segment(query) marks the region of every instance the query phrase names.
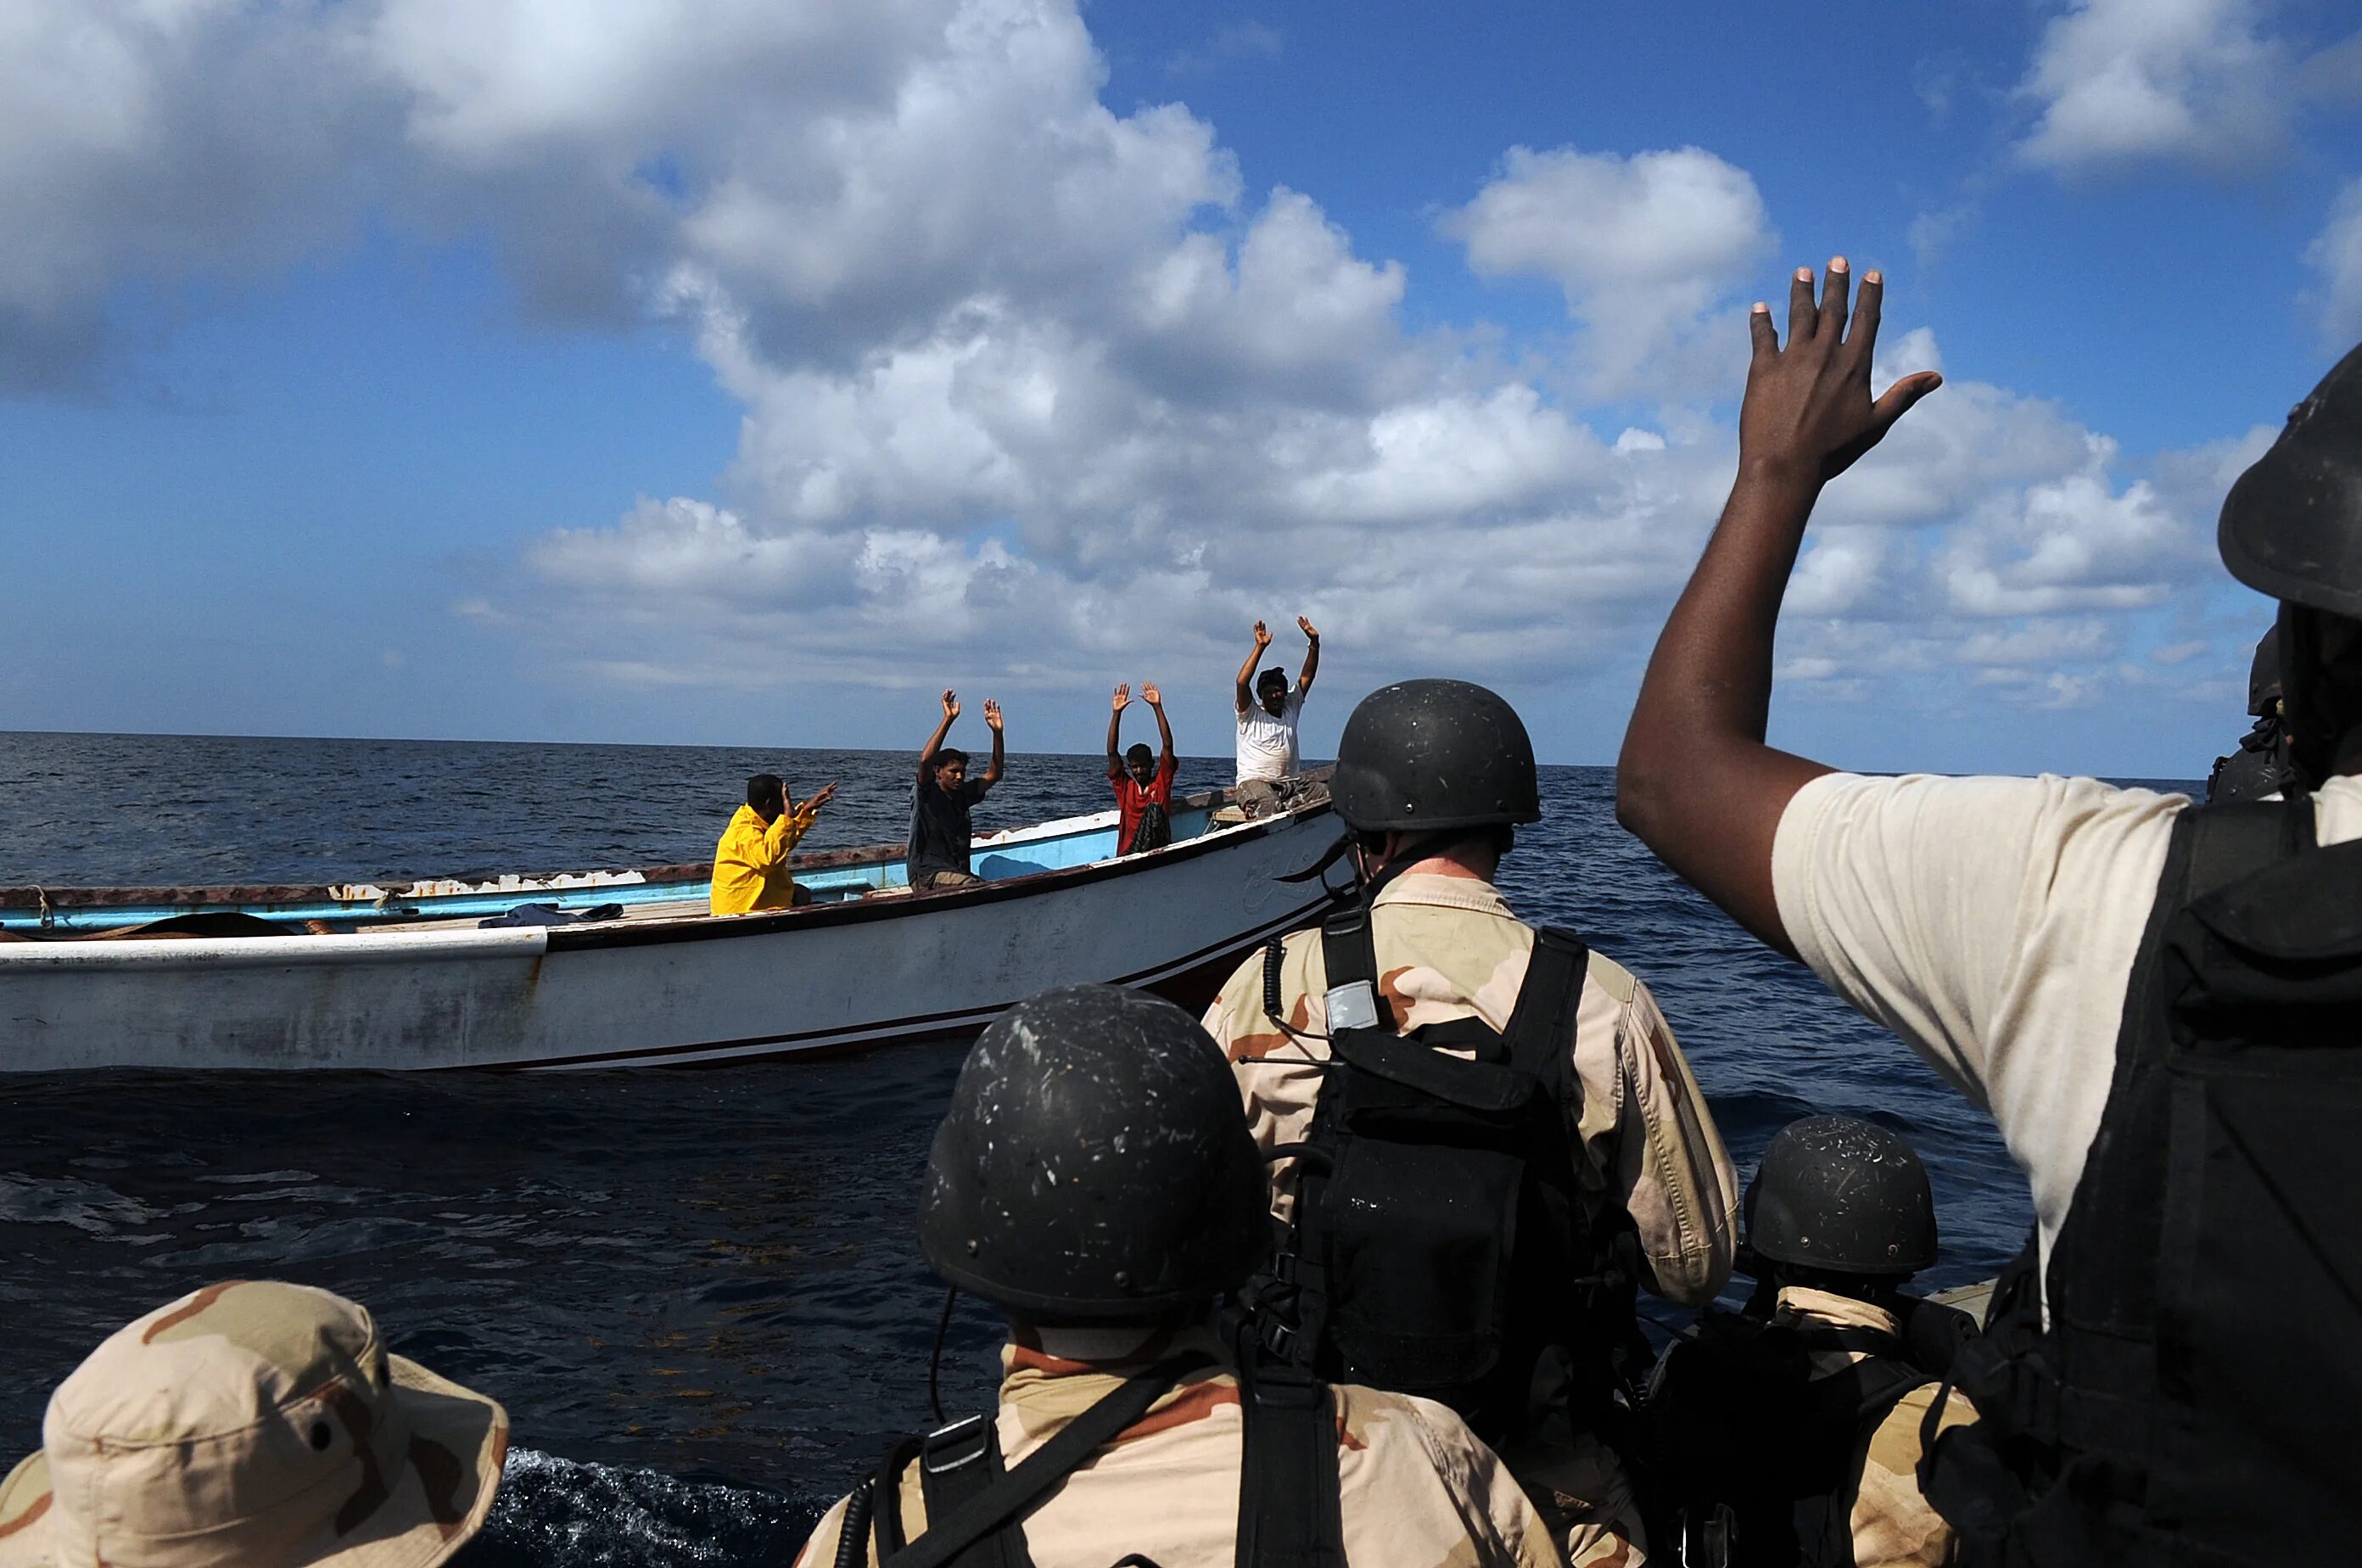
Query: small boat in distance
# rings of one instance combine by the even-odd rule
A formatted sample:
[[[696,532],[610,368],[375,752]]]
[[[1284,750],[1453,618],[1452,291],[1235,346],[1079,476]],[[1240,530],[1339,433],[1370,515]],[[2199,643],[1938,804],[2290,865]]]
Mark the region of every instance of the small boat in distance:
[[[1314,866],[1340,831],[1321,790],[1281,814],[1243,822],[1220,791],[1175,800],[1171,845],[1119,858],[1112,810],[979,837],[972,848],[979,886],[911,893],[898,844],[797,856],[794,875],[815,900],[800,909],[718,917],[708,912],[709,866],[412,884],[177,889],[0,889],[0,1073],[106,1067],[410,1071],[475,1066],[565,1068],[713,1062],[967,1032],[1020,998],[1053,985],[1095,980],[1144,986],[1200,1008],[1242,955],[1275,936],[1321,918],[1336,897],[1320,880],[1282,881]]]

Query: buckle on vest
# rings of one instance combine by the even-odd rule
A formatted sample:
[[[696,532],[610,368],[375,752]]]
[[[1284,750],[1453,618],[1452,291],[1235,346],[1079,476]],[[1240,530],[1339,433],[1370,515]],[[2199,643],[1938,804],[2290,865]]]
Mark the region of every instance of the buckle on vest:
[[[1292,1360],[1291,1348],[1300,1336],[1295,1327],[1267,1315],[1262,1319],[1258,1327],[1258,1336],[1267,1353],[1284,1362]]]
[[[962,1419],[927,1434],[922,1441],[921,1463],[925,1473],[941,1475],[961,1468],[982,1458],[990,1445],[990,1434],[982,1413]]]
[[[1677,1559],[1682,1568],[1727,1568],[1731,1562],[1736,1531],[1735,1512],[1726,1504],[1717,1502],[1701,1509],[1694,1507],[1683,1509]]]

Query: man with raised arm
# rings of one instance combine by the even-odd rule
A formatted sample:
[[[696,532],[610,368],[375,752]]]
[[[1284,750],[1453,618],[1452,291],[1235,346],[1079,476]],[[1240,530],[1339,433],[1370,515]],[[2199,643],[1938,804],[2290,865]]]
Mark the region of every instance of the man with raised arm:
[[[789,869],[793,851],[836,793],[837,785],[832,781],[800,805],[789,800],[782,778],[767,772],[755,775],[747,782],[745,803],[737,809],[717,845],[710,889],[710,907],[712,914],[733,914],[798,907],[811,902],[810,891],[793,881]]]
[[[1002,713],[997,700],[987,699],[983,712],[992,736],[992,760],[980,778],[967,778],[968,754],[943,744],[962,710],[955,691],[946,689],[942,697],[943,717],[919,758],[906,863],[908,881],[913,891],[966,886],[982,880],[970,871],[971,809],[1003,777],[1004,745]]]
[[[1237,802],[1251,817],[1269,814],[1285,801],[1286,782],[1298,770],[1298,728],[1302,706],[1319,668],[1320,635],[1305,616],[1297,621],[1308,645],[1297,679],[1292,688],[1283,668],[1275,666],[1256,674],[1256,668],[1273,638],[1261,619],[1253,624],[1253,648],[1240,668],[1235,682]]]
[[[1127,682],[1115,687],[1107,741],[1107,770],[1120,808],[1118,854],[1128,855],[1164,846],[1171,842],[1170,802],[1175,767],[1172,734],[1157,687],[1151,682],[1142,686],[1142,697],[1155,718],[1161,738],[1161,752],[1153,756],[1145,745],[1136,744],[1120,756],[1119,750],[1121,715],[1131,700]]]
[[[1794,956],[1990,1110],[2032,1188],[2037,1240],[2004,1276],[1987,1332],[1954,1366],[1982,1419],[1941,1435],[1923,1470],[1932,1501],[1958,1526],[1962,1563],[2309,1563],[2349,1561],[2361,1529],[2362,1296],[2352,1283],[2362,1231],[2362,348],[2350,353],[2292,414],[2279,441],[2232,487],[2217,543],[2234,577],[2280,602],[2278,627],[2296,787],[2288,799],[2199,809],[2183,797],[2077,778],[1871,778],[1842,773],[1765,744],[1775,626],[1785,584],[1817,495],[1939,381],[1925,371],[1871,396],[1881,280],[1866,276],[1849,327],[1847,267],[1836,260],[1816,302],[1809,269],[1795,274],[1784,348],[1765,305],[1755,306],[1737,481],[1713,537],[1656,646],[1618,765],[1619,817],[1664,860],[1770,944]]]

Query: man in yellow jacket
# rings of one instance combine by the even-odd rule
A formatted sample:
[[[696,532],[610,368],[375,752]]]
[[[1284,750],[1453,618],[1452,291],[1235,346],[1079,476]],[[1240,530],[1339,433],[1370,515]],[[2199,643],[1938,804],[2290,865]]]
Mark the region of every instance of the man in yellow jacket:
[[[748,778],[745,804],[737,810],[717,845],[711,889],[711,911],[717,915],[788,908],[809,901],[810,894],[791,881],[788,863],[796,845],[812,825],[820,810],[833,799],[838,787],[832,782],[792,810],[780,778],[762,772]]]

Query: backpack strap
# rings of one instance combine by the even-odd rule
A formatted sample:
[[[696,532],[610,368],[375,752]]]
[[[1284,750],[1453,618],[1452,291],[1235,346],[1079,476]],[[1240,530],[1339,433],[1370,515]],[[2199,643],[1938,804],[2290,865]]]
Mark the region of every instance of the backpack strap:
[[[1396,1025],[1377,984],[1377,964],[1368,907],[1355,906],[1325,921],[1321,928],[1324,965],[1328,985],[1326,1012],[1330,1037],[1354,1031],[1373,1031],[1391,1036]]]
[[[1301,1368],[1265,1363],[1242,1372],[1243,1438],[1236,1556],[1237,1568],[1344,1568],[1336,1412],[1329,1384]]]
[[[1582,990],[1587,977],[1589,948],[1573,930],[1553,926],[1538,929],[1524,980],[1503,1035],[1512,1066],[1553,1087],[1572,1080],[1567,1044]]]
[[[917,1456],[926,1517],[931,1521],[949,1518],[1007,1476],[998,1439],[997,1420],[991,1415],[975,1415],[931,1432],[920,1441]],[[1032,1568],[1022,1533],[1011,1520],[970,1542],[952,1559],[955,1568]]]
[[[1124,1382],[1069,1422],[1039,1449],[1007,1472],[998,1472],[997,1422],[988,1417],[971,1418],[981,1430],[969,1434],[966,1422],[955,1423],[923,1441],[937,1447],[932,1456],[922,1444],[920,1463],[938,1466],[932,1474],[922,1468],[922,1486],[929,1486],[931,1503],[936,1487],[963,1494],[943,1516],[930,1512],[928,1529],[883,1562],[882,1568],[946,1568],[952,1564],[1013,1561],[997,1553],[1009,1548],[1000,1542],[992,1555],[970,1557],[969,1549],[1003,1529],[1017,1536],[1014,1562],[1028,1563],[1018,1522],[1098,1451],[1134,1423],[1187,1373],[1205,1364],[1195,1356],[1169,1361]],[[985,1484],[950,1479],[965,1471]]]

